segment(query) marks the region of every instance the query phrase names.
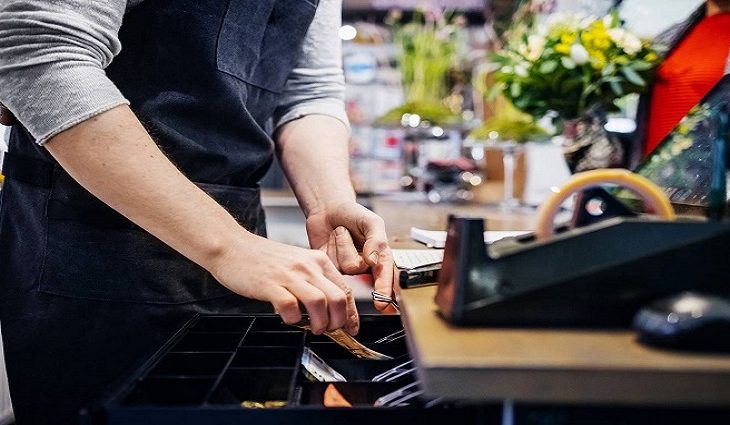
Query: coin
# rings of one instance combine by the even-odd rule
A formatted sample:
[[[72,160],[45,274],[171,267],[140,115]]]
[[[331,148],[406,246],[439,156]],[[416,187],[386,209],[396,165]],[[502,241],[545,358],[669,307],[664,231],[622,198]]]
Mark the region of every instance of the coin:
[[[265,408],[282,408],[286,406],[287,405],[286,401],[280,400],[269,400],[271,401],[266,401],[264,404]]]
[[[253,401],[247,400],[240,403],[241,407],[246,408],[266,408],[266,406],[262,403],[257,401]]]

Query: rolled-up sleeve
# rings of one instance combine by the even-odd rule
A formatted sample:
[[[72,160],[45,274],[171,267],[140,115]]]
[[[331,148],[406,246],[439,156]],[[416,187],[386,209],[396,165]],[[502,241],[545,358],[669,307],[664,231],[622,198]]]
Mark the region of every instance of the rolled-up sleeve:
[[[62,131],[116,106],[129,103],[106,75],[104,70],[121,49],[118,33],[127,5],[127,0],[5,0],[0,3],[0,93],[0,101],[9,108],[40,144]]]
[[[274,123],[276,127],[307,115],[318,114],[331,116],[349,126],[344,104],[345,82],[342,67],[342,51],[338,31],[341,24],[342,0],[320,0],[315,16],[304,41],[301,54],[297,64],[290,74],[286,86],[284,96],[274,114]]]

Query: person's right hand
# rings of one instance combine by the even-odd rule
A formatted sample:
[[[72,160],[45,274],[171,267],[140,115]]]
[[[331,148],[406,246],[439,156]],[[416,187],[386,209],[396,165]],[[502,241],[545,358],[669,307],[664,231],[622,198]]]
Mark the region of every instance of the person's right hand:
[[[299,303],[303,305],[309,316],[312,332],[318,334],[328,330],[343,328],[353,336],[359,331],[359,319],[351,289],[346,284],[343,277],[324,252],[296,247],[276,242],[245,232],[238,242],[227,248],[209,269],[219,282],[232,291],[243,296],[269,302],[286,323],[293,324],[301,320],[302,316]]]

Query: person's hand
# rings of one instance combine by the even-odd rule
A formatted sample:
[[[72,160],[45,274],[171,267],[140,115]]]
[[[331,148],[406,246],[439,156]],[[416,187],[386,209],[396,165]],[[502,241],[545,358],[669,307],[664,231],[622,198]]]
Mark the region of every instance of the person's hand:
[[[393,257],[388,245],[384,222],[379,216],[366,208],[354,202],[343,202],[312,214],[307,218],[306,227],[311,247],[326,253],[339,270],[347,274],[360,274],[371,270],[374,280],[375,291],[392,296],[393,276]],[[374,306],[381,311],[390,308],[388,303],[377,301]]]
[[[301,320],[302,316],[299,303],[303,305],[309,315],[312,332],[318,334],[328,330],[343,328],[353,336],[359,331],[359,319],[352,294],[343,277],[324,252],[317,250],[304,249],[279,243],[245,232],[238,243],[228,246],[210,270],[219,282],[232,291],[243,296],[269,302],[286,323],[293,324]]]

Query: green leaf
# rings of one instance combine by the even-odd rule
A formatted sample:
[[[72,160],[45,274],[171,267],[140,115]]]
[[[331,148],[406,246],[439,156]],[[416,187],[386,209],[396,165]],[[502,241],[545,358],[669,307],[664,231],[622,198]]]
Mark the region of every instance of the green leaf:
[[[557,62],[553,61],[547,61],[543,63],[542,63],[539,68],[539,72],[543,74],[549,74],[556,70],[558,65]]]
[[[514,103],[517,108],[521,110],[528,110],[529,106],[529,102],[527,99],[517,98],[519,99],[515,99],[513,103]]]
[[[654,67],[654,65],[646,61],[641,60],[637,60],[637,61],[632,62],[630,66],[633,70],[638,71],[643,71],[648,70]]]
[[[645,80],[635,71],[632,68],[626,67],[622,69],[623,74],[625,75],[628,81],[638,86],[645,86],[646,84]]]
[[[576,78],[572,79],[565,80],[561,85],[560,92],[563,95],[568,95],[575,91],[579,91],[581,86],[583,83],[581,79]]]
[[[510,94],[512,98],[519,98],[522,92],[522,88],[520,83],[519,82],[515,82],[511,85],[510,90]]]
[[[614,73],[616,69],[616,67],[614,63],[608,63],[604,68],[602,71],[602,75],[604,76],[608,76]]]
[[[561,62],[564,68],[571,70],[576,68],[576,64],[573,60],[568,57],[561,57]]]
[[[559,68],[554,72],[550,75],[552,81],[547,81],[549,84],[549,90],[552,92],[558,92],[562,84],[566,78],[566,72],[563,68]]]

